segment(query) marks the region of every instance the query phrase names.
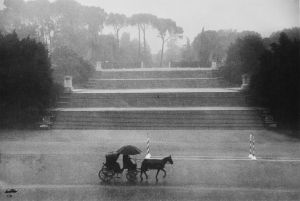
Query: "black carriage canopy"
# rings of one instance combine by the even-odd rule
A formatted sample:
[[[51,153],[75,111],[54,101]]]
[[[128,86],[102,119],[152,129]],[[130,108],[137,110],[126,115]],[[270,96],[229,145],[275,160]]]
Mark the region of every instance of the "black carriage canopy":
[[[119,154],[128,155],[136,155],[141,153],[142,151],[138,148],[132,145],[127,145],[125,146],[124,146],[117,150],[118,155]]]
[[[106,159],[106,162],[109,164],[111,164],[117,161],[120,154],[115,152],[110,152],[112,153],[109,153],[105,155]]]

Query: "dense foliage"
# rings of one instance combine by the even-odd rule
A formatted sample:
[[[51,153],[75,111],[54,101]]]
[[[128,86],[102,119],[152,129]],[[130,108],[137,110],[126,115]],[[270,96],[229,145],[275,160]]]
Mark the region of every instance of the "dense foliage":
[[[260,60],[260,67],[255,71],[251,81],[251,89],[255,96],[259,98],[259,103],[271,109],[275,118],[280,124],[281,127],[295,129],[299,128],[300,118],[300,78],[300,40],[295,40],[289,39],[285,33],[281,33],[279,38],[278,43],[273,43],[270,48],[265,50]]]
[[[227,54],[227,58],[224,66],[222,69],[222,75],[228,80],[233,83],[237,84],[241,84],[241,76],[244,74],[251,74],[257,71],[260,63],[260,58],[265,49],[261,36],[257,34],[251,34],[237,39],[234,43],[229,46]]]
[[[143,62],[145,66],[151,66],[152,62],[152,57],[151,52],[146,40],[146,30],[151,27],[157,30],[162,41],[162,46],[161,57],[163,57],[163,49],[165,42],[171,35],[173,36],[179,31],[183,32],[180,27],[177,27],[175,22],[169,19],[159,18],[153,15],[144,13],[136,14],[130,17],[116,13],[106,13],[102,8],[98,7],[84,6],[74,0],[55,0],[57,1],[41,0],[26,1],[24,0],[4,0],[5,9],[0,10],[0,31],[7,33],[11,33],[14,29],[20,38],[32,37],[46,44],[50,52],[62,46],[72,50],[81,57],[90,63],[95,65],[97,61],[106,61],[112,64],[112,67],[118,68],[135,63],[137,64]],[[136,51],[135,61],[132,61],[132,57],[124,54],[121,49],[121,32],[128,26],[137,26],[139,36]],[[113,29],[114,35],[101,33],[105,25]],[[129,47],[136,46],[136,41],[131,40]]]
[[[241,75],[246,74],[250,75],[250,89],[248,92],[253,98],[255,104],[269,108],[281,128],[287,128],[295,130],[299,125],[300,122],[299,117],[300,111],[299,107],[300,101],[299,97],[300,93],[300,84],[299,79],[300,75],[299,70],[300,66],[299,62],[300,58],[300,43],[299,37],[300,29],[295,28],[291,29],[287,29],[279,34],[277,32],[271,35],[271,37],[262,39],[258,34],[251,34],[237,39],[229,48],[227,54],[227,58],[225,64],[221,69],[222,74],[229,82],[241,85]]]
[[[69,75],[73,77],[73,85],[78,88],[78,87],[82,87],[92,75],[95,70],[93,66],[83,59],[77,54],[72,50],[67,48],[68,47],[59,47],[54,50],[51,56],[51,58],[53,69],[53,77],[55,82],[60,84],[63,85],[64,77],[64,76]]]
[[[53,101],[54,93],[53,95],[54,86],[52,82],[50,65],[50,60],[48,56],[48,52],[42,43],[37,42],[33,39],[27,38],[19,40],[15,32],[7,35],[0,34],[0,92],[1,96],[0,103],[0,120],[1,124],[0,127],[8,127],[12,126],[15,127],[28,125],[36,121],[44,114],[46,109],[50,106]]]

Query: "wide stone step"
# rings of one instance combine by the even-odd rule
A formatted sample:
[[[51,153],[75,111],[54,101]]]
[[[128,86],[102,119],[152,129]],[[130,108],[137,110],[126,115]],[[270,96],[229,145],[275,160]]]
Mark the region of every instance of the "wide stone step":
[[[104,108],[95,112],[93,108],[89,111],[80,111],[78,108],[77,111],[73,111],[66,109],[62,109],[57,112],[56,122],[53,128],[60,129],[96,129],[94,128],[103,129],[114,129],[150,128],[161,129],[172,128],[170,129],[187,128],[232,128],[236,127],[238,128],[245,127],[249,128],[254,127],[263,127],[264,125],[259,115],[259,112],[253,109],[240,109],[226,110],[206,109],[202,108],[197,110],[184,108],[183,110],[178,110],[175,108],[171,109],[150,109],[144,108],[144,110],[138,109],[125,109],[121,112],[115,108],[111,109]]]
[[[245,120],[229,119],[225,120],[219,119],[210,120],[188,119],[177,119],[179,120],[171,119],[165,119],[161,118],[155,119],[125,119],[122,118],[118,119],[98,119],[87,121],[81,119],[73,120],[70,119],[60,120],[58,124],[62,124],[67,125],[68,124],[74,125],[76,124],[81,125],[81,124],[89,126],[109,126],[107,125],[116,126],[120,126],[124,125],[126,126],[130,125],[134,126],[145,125],[152,125],[154,124],[158,126],[164,125],[165,126],[182,126],[205,125],[224,125],[222,124],[239,125],[262,124],[264,123],[257,119],[255,120]]]
[[[201,125],[201,124],[186,125],[186,124],[179,125],[175,124],[174,125],[170,125],[162,124],[164,125],[150,124],[145,125],[137,124],[131,125],[125,124],[103,125],[98,124],[100,125],[93,126],[85,124],[59,124],[54,126],[54,129],[66,129],[70,130],[74,129],[91,130],[98,130],[96,129],[103,130],[146,130],[144,129],[151,130],[180,130],[199,129],[203,130],[210,129],[215,129],[220,130],[218,129],[235,130],[241,130],[246,129],[244,130],[255,129],[265,129],[265,126],[262,124],[243,124],[245,125],[237,124],[214,124],[210,125],[206,124]]]
[[[124,70],[108,70],[98,71],[94,74],[94,78],[105,79],[132,79],[153,78],[212,78],[217,76],[217,72],[216,70],[204,69],[179,69],[174,68],[170,69],[146,69]]]
[[[107,113],[105,115],[105,119],[110,119],[114,120],[124,119],[128,120],[133,119],[133,120],[140,119],[156,119],[154,120],[161,119],[170,119],[175,120],[184,118],[186,120],[191,119],[191,120],[195,119],[200,120],[217,120],[219,119],[223,121],[224,120],[238,120],[243,121],[243,120],[247,121],[256,120],[258,115],[254,114],[232,114],[234,115],[226,114],[206,114],[208,115],[200,114],[196,114],[187,116],[187,115],[179,117],[174,115],[175,114],[163,114],[151,113],[147,113],[147,116],[140,114],[136,113],[132,114],[126,113],[126,114],[105,112]],[[103,116],[98,113],[82,113],[82,115],[77,114],[73,113],[66,112],[62,113],[59,113],[58,118],[57,116],[56,120],[78,120],[82,121],[97,120],[101,121],[104,119]],[[75,112],[78,113],[80,112]]]
[[[113,119],[158,119],[163,118],[168,119],[172,118],[173,119],[188,119],[209,120],[220,119],[224,120],[229,119],[229,120],[233,119],[240,120],[247,119],[245,120],[257,119],[257,115],[260,115],[259,112],[255,113],[250,112],[240,113],[231,111],[230,113],[212,112],[213,111],[207,112],[192,112],[187,111],[183,112],[179,111],[178,112],[174,111],[167,111],[163,112],[159,111],[147,111],[143,112],[139,111],[121,111],[119,112],[115,111],[81,112],[80,111],[74,112],[62,111],[57,113],[56,120],[65,118],[72,119],[82,119],[86,120],[91,119],[108,119],[106,118]]]
[[[204,106],[246,106],[246,102],[245,98],[241,93],[233,91],[231,92],[164,92],[155,92],[150,93],[134,93],[136,92],[126,93],[119,92],[113,93],[73,93],[67,97],[63,97],[60,99],[58,107],[125,107],[165,107]]]
[[[90,79],[89,84],[88,82],[87,88],[104,89],[144,89],[167,88],[208,88],[212,87],[215,88],[222,87],[226,87],[226,83],[223,79],[217,78],[189,78],[167,79],[159,79],[153,78],[155,79]]]

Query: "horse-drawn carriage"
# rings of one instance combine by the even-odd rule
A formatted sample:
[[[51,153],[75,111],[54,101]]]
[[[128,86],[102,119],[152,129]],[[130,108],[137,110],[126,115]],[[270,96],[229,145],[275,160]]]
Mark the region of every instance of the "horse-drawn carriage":
[[[106,160],[98,174],[99,177],[102,181],[107,182],[114,178],[118,178],[120,174],[123,174],[124,170],[128,170],[126,172],[126,177],[128,181],[136,181],[138,172],[137,165],[133,163],[132,162],[129,156],[130,155],[136,155],[141,153],[141,150],[140,150],[136,147],[129,145],[121,147],[118,151],[109,153],[105,156]],[[120,155],[123,155],[123,168],[121,169],[119,164],[117,161]]]
[[[114,178],[119,178],[120,176],[118,175],[123,174],[124,170],[127,169],[126,176],[127,180],[133,182],[131,181],[136,181],[138,172],[137,168],[122,168],[121,170],[119,163],[117,163],[117,159],[118,159],[120,154],[116,153],[110,153],[105,156],[106,157],[106,161],[103,165],[101,169],[98,174],[100,179],[105,182],[107,182]]]
[[[126,179],[131,182],[136,181],[138,173],[140,173],[141,182],[143,179],[142,175],[144,174],[148,180],[148,174],[147,176],[146,171],[153,169],[157,170],[156,177],[157,182],[158,180],[157,176],[159,172],[162,171],[164,172],[164,177],[166,176],[166,172],[164,169],[165,164],[168,162],[173,165],[173,161],[171,155],[162,159],[144,159],[141,164],[141,168],[137,168],[137,164],[132,162],[129,155],[136,155],[142,152],[136,147],[131,145],[127,145],[122,147],[115,152],[111,152],[105,155],[106,160],[98,174],[99,178],[104,182],[108,182],[114,178],[119,178],[123,173],[126,169]],[[123,155],[123,167],[122,169],[117,161],[120,155]]]

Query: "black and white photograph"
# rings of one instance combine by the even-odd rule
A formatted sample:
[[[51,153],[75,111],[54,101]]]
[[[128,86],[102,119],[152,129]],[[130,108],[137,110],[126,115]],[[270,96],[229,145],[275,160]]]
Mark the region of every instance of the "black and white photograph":
[[[300,0],[0,0],[0,201],[300,201]]]

